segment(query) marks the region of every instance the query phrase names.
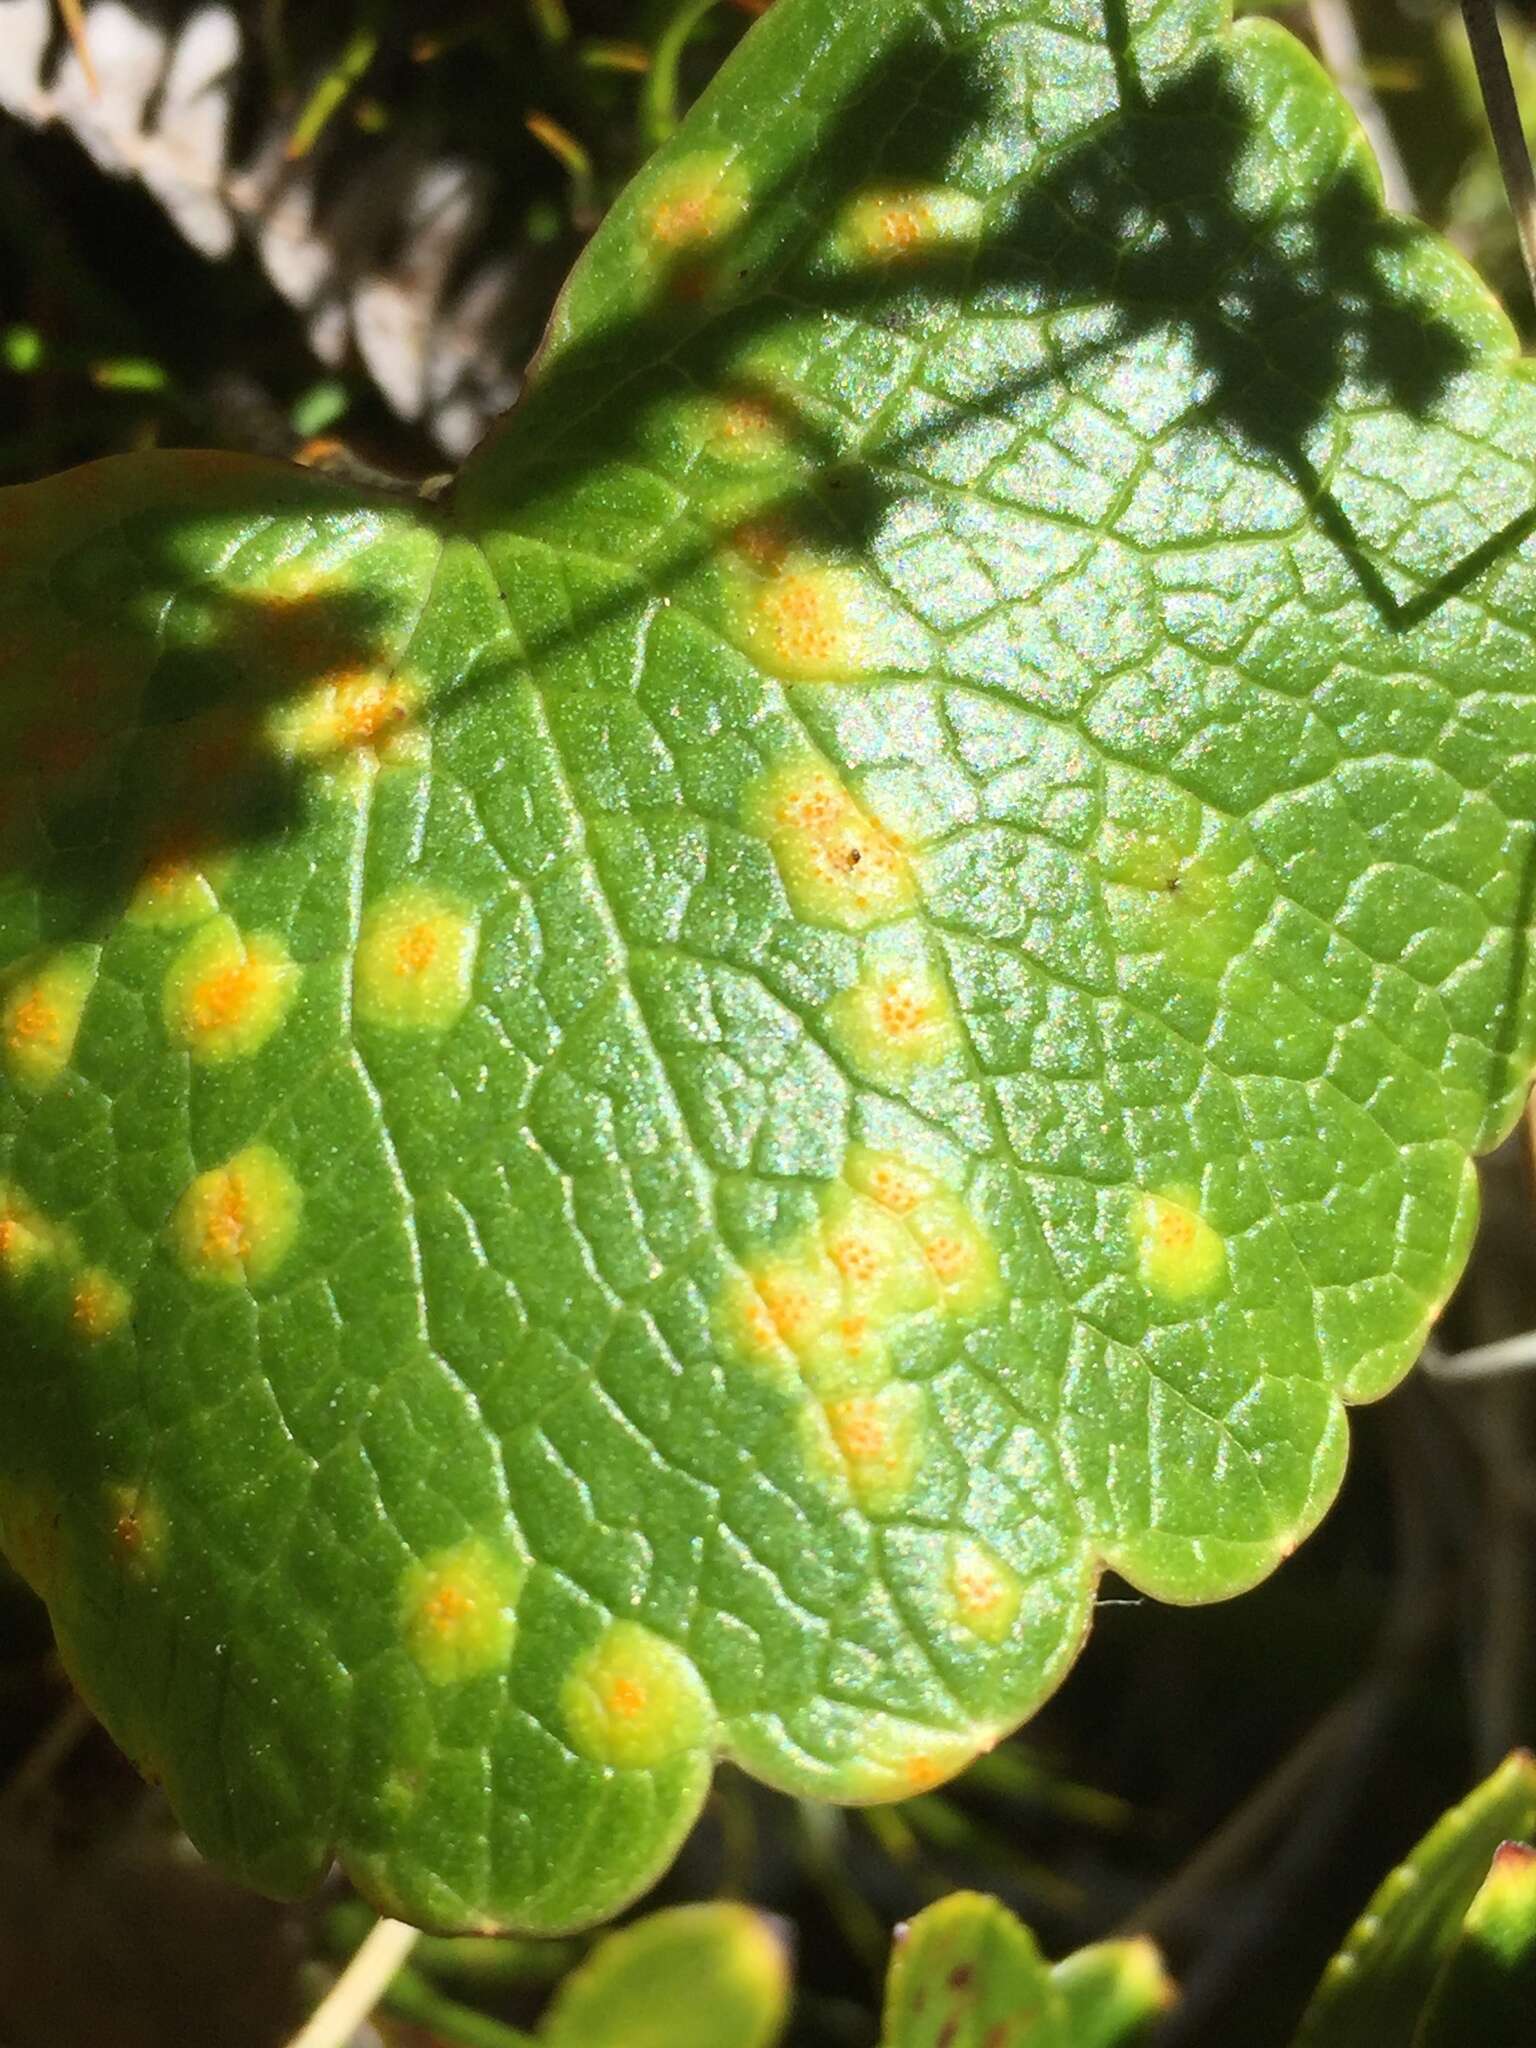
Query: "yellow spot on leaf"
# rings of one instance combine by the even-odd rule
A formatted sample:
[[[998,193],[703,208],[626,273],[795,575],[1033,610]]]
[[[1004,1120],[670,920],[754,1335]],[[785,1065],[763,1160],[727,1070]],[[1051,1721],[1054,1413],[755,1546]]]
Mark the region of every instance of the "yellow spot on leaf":
[[[868,1317],[879,1330],[887,1329],[896,1318],[917,1313],[934,1305],[937,1295],[927,1263],[906,1224],[874,1201],[850,1190],[846,1184],[834,1184],[822,1200],[821,1242],[827,1258],[844,1282],[844,1310]]]
[[[952,999],[944,982],[923,963],[871,962],[855,985],[835,998],[828,1009],[828,1025],[833,1039],[857,1072],[879,1081],[898,1083],[916,1070],[938,1064],[960,1047],[961,1039]]]
[[[821,1334],[838,1312],[841,1300],[837,1276],[829,1264],[809,1249],[799,1255],[763,1258],[748,1270],[777,1338],[792,1351],[802,1352]]]
[[[0,1272],[13,1281],[23,1280],[44,1264],[68,1263],[74,1256],[74,1242],[70,1231],[48,1219],[17,1187],[0,1181]]]
[[[520,1555],[506,1545],[474,1537],[408,1567],[400,1591],[401,1621],[410,1653],[427,1677],[435,1684],[456,1683],[507,1668],[515,1639],[517,1602],[527,1571]]]
[[[130,922],[154,930],[177,931],[202,922],[217,909],[217,897],[212,881],[190,852],[167,845],[151,856],[130,899],[126,914]]]
[[[967,1319],[987,1314],[1001,1301],[1001,1276],[992,1240],[963,1199],[911,1161],[856,1146],[846,1154],[843,1176],[822,1191],[819,1219],[787,1243],[753,1259],[721,1289],[715,1325],[726,1358],[753,1367],[790,1395],[806,1389],[829,1406],[825,1415],[815,1403],[799,1408],[806,1458],[821,1479],[840,1489],[850,1474],[849,1446],[858,1447],[860,1422],[888,1421],[895,1464],[871,1457],[860,1466],[853,1490],[862,1497],[891,1478],[914,1443],[921,1406],[914,1389],[894,1384],[899,1339],[920,1319],[934,1315]],[[835,1409],[843,1414],[848,1429],[829,1427]],[[880,1399],[873,1409],[852,1405],[865,1396]]]
[[[1171,1194],[1141,1194],[1132,1208],[1132,1232],[1140,1276],[1151,1292],[1167,1300],[1181,1302],[1213,1294],[1226,1278],[1227,1258],[1224,1240],[1188,1197]]]
[[[74,947],[61,952],[11,985],[0,1013],[7,1073],[16,1085],[38,1093],[59,1080],[72,1058],[85,1007],[96,977],[98,956],[94,948]]]
[[[419,705],[419,690],[401,677],[369,670],[355,670],[333,675],[275,714],[270,727],[275,745],[283,755],[302,760],[318,760],[382,747],[404,731]]]
[[[849,571],[812,564],[803,557],[785,552],[761,564],[769,573],[745,586],[743,628],[749,652],[770,672],[790,680],[806,682],[847,681],[863,673],[875,664],[875,622],[858,582]]]
[[[365,1023],[399,1031],[443,1031],[455,1023],[469,1004],[479,930],[473,916],[423,886],[411,882],[394,889],[365,913],[358,944],[355,974],[355,1000],[358,1017]]]
[[[258,1144],[242,1151],[223,1165],[199,1175],[182,1196],[171,1218],[171,1238],[186,1266],[199,1277],[224,1284],[260,1284],[274,1275],[290,1251],[298,1231],[302,1194],[285,1164],[272,1148]]]
[[[1001,1298],[1001,1282],[996,1253],[988,1236],[962,1199],[950,1193],[932,1196],[912,1213],[909,1225],[920,1246],[930,1272],[939,1286],[947,1311],[966,1317],[978,1316],[997,1306]]]
[[[1006,1639],[1021,1609],[1024,1587],[1023,1579],[988,1546],[974,1539],[953,1540],[949,1553],[945,1590],[955,1622],[988,1643],[996,1644]]]
[[[740,393],[712,403],[709,437],[715,451],[734,463],[749,465],[777,459],[786,452],[787,434],[782,410],[775,401],[759,393]]]
[[[221,916],[205,922],[184,947],[168,971],[163,1002],[165,1024],[172,1041],[204,1063],[220,1064],[259,1052],[282,1025],[297,994],[301,973],[278,940],[262,933],[246,939],[231,919]]]
[[[115,1333],[127,1320],[132,1304],[128,1290],[111,1275],[99,1267],[89,1267],[80,1272],[74,1283],[71,1305],[71,1320],[76,1331],[87,1339],[98,1340]]]
[[[164,1560],[168,1529],[164,1512],[154,1495],[144,1488],[112,1485],[106,1491],[106,1515],[110,1550],[119,1570],[131,1578],[151,1578],[157,1575]]]
[[[716,1331],[724,1354],[731,1360],[744,1364],[788,1390],[797,1383],[796,1360],[781,1338],[771,1312],[750,1273],[733,1274],[721,1292],[715,1318]]]
[[[746,212],[748,186],[742,171],[723,152],[696,151],[682,157],[651,182],[641,212],[644,235],[654,251],[669,258],[703,249],[736,225]]]
[[[694,1664],[679,1648],[632,1621],[618,1621],[580,1658],[565,1681],[561,1697],[567,1730],[576,1749],[593,1761],[624,1769],[652,1769],[708,1745],[713,1735],[714,1715],[711,1699]]]
[[[910,863],[898,842],[859,806],[827,764],[812,760],[786,763],[766,774],[748,802],[748,821],[766,836],[794,911],[808,922],[857,931],[900,916],[916,902]]]
[[[891,1379],[890,1349],[882,1328],[868,1312],[854,1311],[839,1316],[807,1349],[800,1363],[804,1384],[822,1400],[830,1401],[876,1390]]]
[[[873,1713],[860,1722],[857,1759],[840,1776],[836,1790],[840,1798],[859,1801],[903,1799],[928,1790],[950,1778],[996,1744],[1000,1730],[986,1724],[959,1730],[929,1727],[891,1715]]]
[[[948,250],[962,249],[979,235],[984,215],[980,201],[946,186],[876,186],[857,196],[847,207],[837,235],[842,254],[860,265],[910,262]]]
[[[857,1394],[826,1404],[827,1426],[846,1467],[850,1489],[859,1505],[871,1513],[888,1513],[906,1504],[921,1465],[926,1430],[927,1396],[921,1387],[895,1381],[872,1394]]]
[[[931,1173],[915,1163],[894,1154],[877,1152],[857,1145],[850,1148],[845,1161],[844,1176],[850,1186],[865,1194],[894,1216],[908,1217],[925,1201],[938,1191],[939,1184]]]

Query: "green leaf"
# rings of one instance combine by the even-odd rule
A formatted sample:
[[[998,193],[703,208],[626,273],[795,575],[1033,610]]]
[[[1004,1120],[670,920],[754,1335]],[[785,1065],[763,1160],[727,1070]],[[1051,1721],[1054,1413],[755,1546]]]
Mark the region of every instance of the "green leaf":
[[[1088,10],[1055,0],[779,0],[597,234],[569,286],[526,400],[438,504],[410,504],[247,460],[145,455],[1,495],[0,1283],[6,1402],[0,1521],[86,1694],[209,1853],[280,1893],[310,1885],[335,1854],[382,1910],[447,1927],[556,1930],[612,1911],[657,1875],[696,1813],[719,1754],[799,1793],[895,1797],[955,1772],[1040,1703],[1078,1650],[1105,1564],[1152,1594],[1205,1601],[1257,1581],[1319,1520],[1341,1477],[1347,1401],[1382,1394],[1406,1370],[1462,1263],[1473,1218],[1471,1155],[1510,1127],[1533,1064],[1533,391],[1501,314],[1442,244],[1383,215],[1353,120],[1296,43],[1199,0]]]
[[[1141,2039],[1174,2002],[1176,1992],[1154,1943],[1143,1937],[1102,1942],[1077,1951],[1052,1967],[1052,1978],[1066,2010],[1066,2038],[1072,2048],[1125,2048]]]
[[[1536,1763],[1526,1752],[1516,1752],[1463,1802],[1442,1817],[1409,1857],[1382,1883],[1326,1971],[1301,2023],[1293,2048],[1359,2048],[1359,2044],[1409,2041],[1432,1985],[1457,1942],[1462,1923],[1503,1840],[1536,1829]],[[1482,2035],[1470,2031],[1461,2038],[1482,2040]]]
[[[937,1901],[896,1934],[887,1983],[880,2048],[1077,2048],[1077,2037],[1068,2031],[1068,2005],[1028,1930],[998,1899],[961,1891]]]
[[[959,1891],[926,1908],[896,1934],[887,1981],[880,2048],[1129,2048],[1168,2007],[1174,1994],[1157,1949],[1148,1939],[1109,1941],[1080,1950],[1052,1967],[1044,1963],[1030,1930],[995,1897]]]
[[[1474,1900],[1435,1986],[1414,2039],[1415,2048],[1458,2048],[1458,2044],[1476,2042],[1479,2048],[1529,2048],[1536,2005],[1536,1848],[1508,1841],[1497,1850],[1492,1866]]]
[[[563,1982],[540,2031],[547,2048],[771,2048],[782,2032],[788,2002],[789,1960],[784,1941],[772,1922],[746,1906],[717,1902],[659,1911],[600,1941],[583,1963]]]

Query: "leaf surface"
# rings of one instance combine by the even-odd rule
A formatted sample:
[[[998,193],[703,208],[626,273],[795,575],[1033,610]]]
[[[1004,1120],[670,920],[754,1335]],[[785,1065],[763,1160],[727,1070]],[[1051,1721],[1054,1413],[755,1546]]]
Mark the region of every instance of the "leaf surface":
[[[437,505],[402,503],[244,459],[145,455],[0,495],[0,1301],[5,1341],[4,1545],[46,1599],[80,1685],[207,1850],[279,1892],[312,1883],[334,1851],[383,1910],[446,1926],[566,1927],[613,1910],[656,1875],[696,1813],[717,1754],[793,1790],[850,1800],[898,1796],[945,1778],[1035,1708],[1077,1652],[1103,1565],[1164,1598],[1205,1601],[1253,1584],[1317,1522],[1341,1478],[1347,1401],[1380,1395],[1407,1369],[1462,1263],[1473,1218],[1472,1154],[1510,1126],[1533,1065],[1533,389],[1500,313],[1448,249],[1382,212],[1353,120],[1297,44],[1196,0],[1104,12],[1064,0],[779,0],[600,231],[567,290],[528,396]]]
[[[564,1980],[538,2034],[545,2048],[773,2048],[783,2030],[789,1998],[789,1956],[781,1930],[766,1915],[737,1903],[717,1901],[657,1911],[601,1939],[581,1965]]]
[[[1065,2005],[1067,2038],[1071,2048],[1125,2048],[1144,2039],[1175,2002],[1178,1994],[1155,1944],[1145,1936],[1103,1941],[1075,1951],[1052,1967],[1052,1980]]]
[[[1502,1843],[1455,1939],[1413,2038],[1415,2048],[1455,2048],[1455,2044],[1472,2039],[1489,2048],[1521,2048],[1529,2041],[1536,2004],[1536,1849],[1521,1843]]]
[[[1302,2020],[1293,2048],[1354,2048],[1363,2041],[1412,2040],[1425,2003],[1463,1934],[1463,1924],[1506,1837],[1528,1836],[1536,1827],[1536,1763],[1527,1752],[1515,1752],[1462,1802],[1447,1813],[1379,1887],[1324,1974]],[[1489,1909],[1498,1918],[1511,1890],[1522,1890],[1524,1872],[1514,1885],[1495,1884]]]
[[[998,1899],[971,1892],[956,1892],[925,1909],[897,1933],[887,1980],[880,2048],[1076,2048],[1076,2035],[1069,2025],[1068,2005],[1028,1928]]]

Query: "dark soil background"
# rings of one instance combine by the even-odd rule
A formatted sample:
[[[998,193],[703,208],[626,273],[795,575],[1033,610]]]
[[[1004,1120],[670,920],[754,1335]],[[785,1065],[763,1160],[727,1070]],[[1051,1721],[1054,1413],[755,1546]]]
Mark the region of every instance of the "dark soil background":
[[[1185,1991],[1161,2048],[1279,2048],[1324,1961],[1391,1862],[1512,1746],[1536,1735],[1536,1376],[1516,1371],[1474,1385],[1417,1373],[1397,1395],[1356,1415],[1350,1478],[1325,1527],[1262,1588],[1224,1607],[1171,1611],[1107,1584],[1090,1645],[1061,1693],[1032,1725],[942,1793],[862,1813],[801,1808],[727,1773],[682,1860],[649,1903],[735,1892],[784,1917],[798,1948],[794,2043],[870,2048],[891,1925],[957,1885],[997,1891],[1031,1921],[1049,1954],[1130,1927],[1156,1935]],[[110,450],[192,442],[344,460],[315,437],[411,480],[452,466],[426,426],[393,411],[355,351],[317,362],[302,317],[272,285],[248,237],[216,263],[190,248],[140,182],[102,174],[71,133],[0,114],[0,482],[23,480]],[[18,1581],[0,1574],[0,2048],[276,2048],[302,2017],[355,1926],[340,1890],[298,1910],[273,1906],[229,1885],[197,1859],[158,1800],[71,1702],[39,1607]],[[508,267],[487,342],[515,382],[571,256],[646,147],[643,63],[671,8],[604,0],[350,7],[238,0],[246,46],[230,160],[237,165],[316,115],[315,87],[349,48],[373,47],[311,144],[320,190],[339,205],[400,149],[467,160],[485,181],[484,221],[451,262],[448,290],[489,253]],[[1477,261],[1527,332],[1532,313],[1455,17],[1405,0],[1271,10],[1365,87],[1419,209]],[[1484,1231],[1439,1335],[1446,1352],[1536,1328],[1536,1189],[1524,1134],[1486,1165]],[[508,1951],[505,1983],[456,1993],[524,2025],[574,1951]],[[375,216],[330,222],[335,275],[381,260],[411,276],[410,239]],[[684,56],[683,98],[699,85],[761,5],[721,0]],[[1536,84],[1536,46],[1520,20],[1509,23],[1517,82]],[[427,2044],[423,2029],[379,2016],[358,2039]],[[174,30],[192,9],[143,0],[143,11]]]

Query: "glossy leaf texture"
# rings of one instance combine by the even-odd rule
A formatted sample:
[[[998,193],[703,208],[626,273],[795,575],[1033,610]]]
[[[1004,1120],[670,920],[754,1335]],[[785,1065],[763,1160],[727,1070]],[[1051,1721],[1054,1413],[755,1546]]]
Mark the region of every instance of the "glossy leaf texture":
[[[1132,2048],[1165,2013],[1176,1995],[1154,1944],[1144,1939],[1111,1940],[1078,1951],[1052,1967],[1043,1960],[1030,1930],[999,1900],[983,1894],[957,1891],[924,1910],[897,1933],[887,1979],[880,2048]]]
[[[1536,2008],[1536,1850],[1525,1843],[1502,1843],[1457,1936],[1414,2036],[1414,2048],[1452,2048],[1470,2038],[1488,2048],[1522,2048],[1530,2039]]]
[[[1345,107],[1295,42],[1194,0],[1123,10],[1118,0],[779,0],[606,222],[570,283],[527,398],[437,504],[400,503],[246,460],[146,455],[0,496],[4,887],[0,903],[0,1295],[5,1320],[4,1543],[47,1601],[80,1686],[210,1853],[281,1893],[311,1884],[334,1853],[383,1910],[442,1926],[555,1930],[611,1912],[659,1872],[697,1812],[717,1755],[795,1791],[851,1801],[904,1795],[955,1772],[1037,1706],[1077,1653],[1103,1566],[1168,1599],[1209,1600],[1253,1584],[1317,1522],[1341,1478],[1347,1401],[1380,1395],[1406,1370],[1462,1263],[1474,1214],[1471,1156],[1510,1126],[1533,1065],[1533,389],[1500,313],[1448,249],[1380,211],[1374,171]]]
[[[741,1904],[719,1901],[660,1910],[603,1938],[562,1984],[538,2033],[544,2048],[773,2048],[783,2031],[789,2001],[790,1957],[782,1929],[765,1915]]]
[[[1485,1940],[1503,1947],[1507,1901],[1519,1900],[1528,1882],[1515,1857],[1498,1864],[1506,1838],[1536,1833],[1536,1760],[1518,1750],[1456,1807],[1447,1812],[1378,1889],[1325,1972],[1304,2016],[1292,2048],[1357,2048],[1360,2043],[1418,2040],[1416,2028],[1459,1947],[1468,1949],[1455,1966],[1464,1990],[1469,1990]],[[1437,2026],[1454,2016],[1468,2041],[1484,2038],[1473,2023],[1470,2003],[1461,2015],[1441,2013]],[[1492,1886],[1489,1898],[1474,1920],[1470,1915]],[[1512,1972],[1519,1962],[1507,1955]]]

